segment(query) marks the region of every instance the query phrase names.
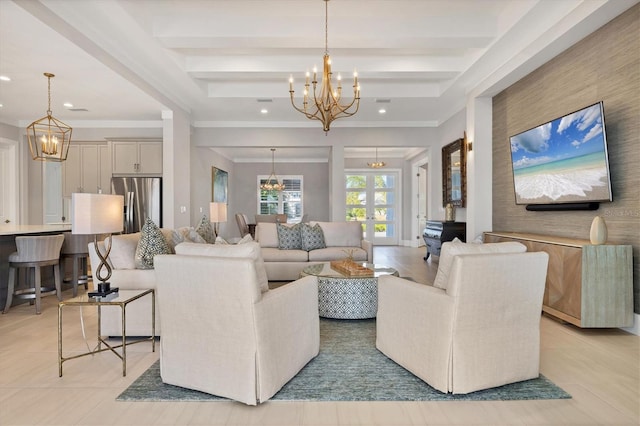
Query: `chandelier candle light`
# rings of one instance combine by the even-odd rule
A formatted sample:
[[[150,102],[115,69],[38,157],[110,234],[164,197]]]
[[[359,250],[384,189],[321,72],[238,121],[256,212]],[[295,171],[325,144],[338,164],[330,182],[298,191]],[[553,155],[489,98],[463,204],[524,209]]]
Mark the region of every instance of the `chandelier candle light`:
[[[268,178],[266,182],[260,185],[260,190],[273,191],[282,191],[285,189],[285,185],[282,183],[280,183],[275,173],[275,164],[274,160],[275,148],[271,148],[272,156],[272,168],[271,173]]]
[[[354,98],[349,102],[345,103],[341,103],[342,94],[341,75],[337,76],[337,89],[332,88],[332,81],[331,60],[328,50],[328,0],[325,0],[325,51],[323,61],[323,68],[321,85],[318,91],[317,68],[313,68],[313,78],[310,82],[311,75],[307,70],[304,87],[302,107],[296,106],[294,98],[293,79],[291,75],[289,79],[289,91],[292,105],[298,111],[304,114],[308,119],[321,121],[323,124],[323,128],[326,134],[330,129],[330,123],[336,119],[353,116],[358,111],[360,98],[360,87],[357,72],[354,71],[354,81],[353,86]],[[310,88],[313,84],[313,97],[312,101],[313,105],[310,106],[311,99]]]
[[[27,135],[30,151],[33,159],[43,161],[55,161],[60,162],[66,160],[71,139],[72,128],[59,120],[52,116],[51,105],[51,93],[50,95],[51,79],[56,76],[51,73],[44,73],[48,80],[48,105],[47,116],[31,123],[27,128]]]

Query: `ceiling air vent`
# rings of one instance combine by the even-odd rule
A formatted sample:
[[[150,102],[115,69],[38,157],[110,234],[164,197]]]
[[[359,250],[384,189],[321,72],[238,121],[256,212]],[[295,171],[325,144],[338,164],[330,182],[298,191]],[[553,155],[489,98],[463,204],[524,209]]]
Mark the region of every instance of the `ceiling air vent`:
[[[88,112],[88,109],[84,108],[68,108],[69,111],[78,112]]]
[[[391,99],[385,98],[378,98],[374,101],[377,103],[390,103],[391,101]]]
[[[269,98],[261,98],[257,99],[257,102],[260,103],[269,103],[273,102],[273,100]]]

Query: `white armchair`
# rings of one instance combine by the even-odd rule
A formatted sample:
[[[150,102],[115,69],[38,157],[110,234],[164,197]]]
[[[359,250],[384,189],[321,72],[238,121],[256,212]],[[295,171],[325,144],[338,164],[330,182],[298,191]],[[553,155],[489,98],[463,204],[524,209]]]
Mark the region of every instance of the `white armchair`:
[[[454,256],[445,289],[420,284],[392,276],[383,276],[379,278],[376,346],[380,351],[439,391],[462,394],[538,377],[539,373],[540,317],[549,255],[543,252],[462,254]]]
[[[273,290],[265,290],[259,281],[266,280],[257,243],[228,246],[222,258],[217,247],[205,247],[201,249],[188,245],[182,249],[184,254],[156,256],[154,261],[157,280],[157,298],[163,330],[161,341],[161,374],[163,382],[209,393],[253,405],[266,401],[301,370],[319,351],[319,330],[317,280],[312,277],[307,277]]]

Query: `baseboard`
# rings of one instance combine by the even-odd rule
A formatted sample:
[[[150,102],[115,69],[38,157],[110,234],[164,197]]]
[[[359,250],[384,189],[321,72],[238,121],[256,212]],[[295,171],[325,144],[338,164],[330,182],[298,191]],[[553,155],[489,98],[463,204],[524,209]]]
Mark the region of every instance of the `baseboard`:
[[[411,240],[401,240],[399,243],[400,246],[408,247],[412,247],[416,248],[420,246],[420,242],[416,239],[415,241]],[[424,246],[424,244],[421,245]]]
[[[634,324],[630,327],[624,328],[620,328],[623,330],[633,334],[636,335],[640,336],[640,314],[634,313]]]

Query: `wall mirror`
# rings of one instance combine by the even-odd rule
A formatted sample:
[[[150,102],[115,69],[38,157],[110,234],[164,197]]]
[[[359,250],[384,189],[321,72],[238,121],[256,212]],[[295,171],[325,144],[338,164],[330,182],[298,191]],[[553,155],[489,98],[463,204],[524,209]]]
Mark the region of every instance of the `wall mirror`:
[[[447,145],[442,148],[442,170],[443,192],[443,207],[450,203],[454,206],[459,207],[466,207],[466,160],[464,139],[462,138]]]

